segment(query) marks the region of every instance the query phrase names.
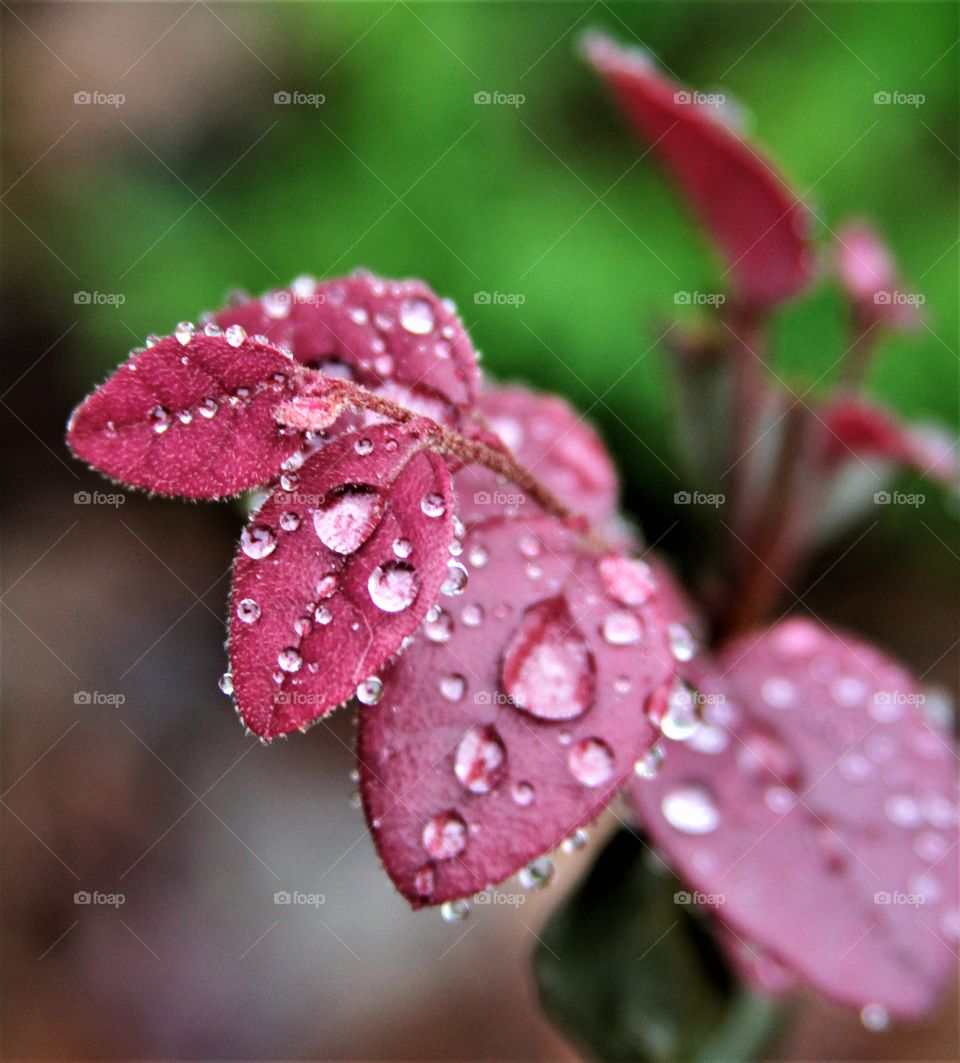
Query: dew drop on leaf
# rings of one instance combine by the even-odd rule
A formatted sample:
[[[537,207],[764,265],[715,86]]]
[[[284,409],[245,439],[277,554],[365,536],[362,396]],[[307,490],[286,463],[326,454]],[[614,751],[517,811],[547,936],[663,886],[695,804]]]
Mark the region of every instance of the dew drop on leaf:
[[[661,810],[668,823],[682,833],[693,835],[707,834],[716,829],[720,822],[720,816],[711,794],[703,787],[692,785],[675,788],[666,793],[661,802]]]
[[[459,782],[472,793],[488,793],[501,781],[504,772],[506,753],[503,741],[494,726],[477,724],[472,726],[464,735],[459,744],[455,755],[454,772]]]
[[[446,506],[442,495],[435,492],[430,492],[423,496],[421,503],[421,510],[427,516],[433,518],[440,518],[445,512]]]
[[[547,857],[540,857],[533,861],[519,872],[517,877],[521,887],[527,890],[539,890],[547,887],[553,879],[555,871],[553,862]]]
[[[356,692],[356,696],[358,701],[365,705],[375,705],[380,701],[383,693],[383,682],[376,676],[370,676],[363,680],[358,686]]]
[[[240,601],[237,606],[237,616],[243,622],[248,624],[256,622],[259,618],[261,614],[261,609],[258,603],[254,600],[250,598],[245,598]]]
[[[313,514],[314,527],[321,542],[329,549],[341,555],[351,555],[373,534],[383,514],[383,502],[379,492],[363,485],[346,485],[336,491]]]
[[[385,612],[392,613],[400,612],[409,607],[416,599],[419,587],[419,580],[415,570],[410,565],[397,561],[389,561],[375,568],[368,579],[368,591],[371,599],[376,606]]]
[[[446,811],[433,816],[425,825],[422,832],[422,842],[425,850],[430,857],[437,860],[451,859],[460,855],[467,847],[467,829],[463,818],[454,811]]]
[[[600,739],[591,737],[579,740],[570,747],[567,758],[568,767],[574,778],[583,785],[592,788],[604,785],[614,774],[614,755],[608,744]]]
[[[425,335],[430,333],[435,326],[435,316],[430,303],[422,299],[405,299],[401,305],[399,315],[400,324],[406,331],[416,335]]]
[[[276,544],[276,538],[274,534],[269,528],[254,524],[244,528],[241,534],[241,548],[248,557],[255,560],[263,559],[274,551]]]

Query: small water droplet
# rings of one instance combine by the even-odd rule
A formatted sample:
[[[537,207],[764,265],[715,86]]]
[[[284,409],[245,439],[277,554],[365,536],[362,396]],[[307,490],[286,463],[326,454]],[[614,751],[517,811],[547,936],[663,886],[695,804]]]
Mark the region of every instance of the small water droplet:
[[[658,726],[662,734],[670,740],[679,742],[687,741],[700,725],[699,696],[692,686],[678,676],[670,684],[664,701],[661,691],[655,692],[647,702],[647,712],[651,722]]]
[[[249,624],[256,622],[259,618],[261,614],[261,609],[258,603],[254,599],[246,598],[239,602],[236,609],[238,618],[244,623]]]
[[[883,1032],[889,1027],[889,1015],[886,1009],[881,1005],[872,1003],[866,1005],[861,1009],[860,1016],[862,1025],[870,1032]]]
[[[276,544],[276,537],[270,529],[264,526],[253,524],[244,528],[241,534],[241,548],[248,557],[255,560],[263,559],[274,551]]]
[[[477,627],[481,625],[484,618],[484,611],[481,605],[471,603],[463,608],[461,614],[461,618],[464,624],[469,627]]]
[[[355,452],[361,456],[366,456],[373,452],[374,448],[373,441],[365,437],[356,441],[354,445]]]
[[[433,816],[425,825],[422,832],[422,842],[425,850],[433,859],[442,860],[451,859],[459,855],[465,850],[467,843],[467,829],[463,818],[454,811],[446,811]]]
[[[644,604],[656,590],[656,582],[652,569],[643,561],[630,559],[617,555],[610,555],[600,562],[600,574],[606,591],[623,605],[634,607]]]
[[[681,662],[690,661],[696,653],[697,649],[696,638],[688,625],[680,623],[673,623],[668,626],[668,635],[671,652],[675,659]]]
[[[334,492],[313,514],[314,528],[322,543],[329,549],[341,555],[353,554],[373,533],[383,516],[383,502],[379,492],[365,485],[345,485]]]
[[[314,615],[314,618],[316,622],[324,626],[328,625],[333,620],[333,613],[326,605],[321,605],[316,608]]]
[[[190,322],[185,321],[179,323],[176,327],[174,334],[179,343],[184,347],[189,344],[195,333],[195,326]]]
[[[165,407],[157,405],[149,412],[149,420],[155,434],[163,434],[170,427],[171,421],[171,414]]]
[[[533,786],[527,782],[521,781],[514,784],[511,789],[511,795],[514,802],[521,807],[526,807],[532,804],[535,799],[535,790]]]
[[[362,307],[353,307],[348,310],[348,316],[353,323],[359,326],[365,326],[369,320],[367,311]]]
[[[282,530],[289,532],[295,531],[301,525],[300,517],[295,511],[284,511],[279,518],[279,524]]]
[[[921,810],[918,802],[910,796],[905,794],[894,794],[887,798],[884,804],[884,810],[887,817],[894,825],[907,829],[912,829],[920,826],[923,821]]]
[[[234,687],[232,674],[228,671],[221,676],[218,683],[219,688],[224,695],[232,695]]]
[[[299,653],[293,647],[288,647],[279,654],[277,660],[277,664],[282,671],[288,673],[296,673],[301,667],[303,662]]]
[[[371,574],[368,581],[368,591],[371,599],[376,606],[385,612],[393,613],[400,612],[409,607],[416,599],[419,588],[419,579],[415,570],[408,564],[397,561],[388,561],[376,568]]]
[[[608,744],[599,738],[584,738],[576,742],[570,749],[567,756],[568,768],[579,783],[591,788],[602,786],[610,780],[614,772],[614,755]]]
[[[213,322],[207,322],[204,326],[204,334],[210,337],[217,337],[222,336],[223,333],[221,327],[217,324]]]
[[[634,763],[633,770],[638,777],[645,779],[654,779],[659,773],[665,758],[663,747],[656,743]]]
[[[605,641],[611,645],[620,646],[636,645],[642,639],[642,626],[640,620],[631,612],[627,610],[618,610],[609,614],[603,622],[601,631]]]
[[[443,496],[436,492],[429,492],[422,497],[421,504],[421,510],[427,517],[436,518],[443,516],[446,510],[446,506]]]
[[[423,630],[429,641],[436,643],[444,643],[449,641],[453,632],[453,621],[449,614],[435,606],[428,613],[424,621]]]
[[[356,690],[356,696],[358,701],[365,705],[374,705],[378,703],[382,696],[384,687],[382,682],[378,676],[369,676],[360,683]]]
[[[481,545],[475,545],[470,548],[468,555],[469,563],[476,568],[481,568],[485,566],[488,560],[488,553],[485,547]]]
[[[697,835],[709,833],[716,829],[720,821],[719,813],[710,793],[703,787],[692,785],[673,789],[661,800],[661,811],[670,825],[683,833]]]
[[[459,900],[448,901],[441,905],[440,910],[442,919],[447,923],[457,923],[462,922],[468,918],[470,911],[470,905],[468,901],[464,899],[457,899]]]
[[[469,575],[465,566],[458,561],[450,560],[447,567],[447,574],[440,588],[442,594],[449,596],[458,596],[464,592],[468,583]]]
[[[466,681],[464,676],[455,673],[441,678],[439,682],[439,688],[442,695],[447,701],[456,702],[462,700],[466,689]]]
[[[236,323],[227,328],[224,335],[230,347],[239,348],[247,338],[247,334],[244,328]]]
[[[217,401],[211,397],[206,397],[200,403],[198,407],[198,411],[203,418],[210,419],[214,417],[218,411],[219,407]]]
[[[424,299],[405,299],[401,305],[399,313],[399,320],[402,327],[407,331],[416,335],[425,335],[430,333],[435,326],[435,317],[432,306]]]
[[[793,684],[789,680],[779,677],[773,677],[764,682],[761,689],[761,695],[763,699],[769,706],[779,709],[787,709],[792,707],[796,698],[796,691]]]
[[[488,793],[499,783],[503,775],[506,756],[506,751],[502,740],[493,726],[475,724],[465,733],[459,744],[455,755],[454,772],[460,783],[469,791],[475,793]]]
[[[518,873],[518,881],[522,888],[529,890],[539,890],[547,887],[554,877],[555,869],[553,862],[545,856],[536,859]]]
[[[395,556],[401,560],[409,558],[413,550],[413,545],[408,539],[402,538],[398,538],[392,543],[392,548]]]
[[[584,848],[588,841],[588,832],[581,828],[573,832],[569,837],[565,839],[561,845],[562,851],[567,854],[571,854]]]
[[[428,899],[433,896],[435,889],[435,873],[432,865],[427,864],[418,869],[414,877],[414,889],[421,898]]]
[[[293,628],[296,635],[301,638],[305,637],[312,629],[312,623],[309,617],[299,617],[294,623]]]

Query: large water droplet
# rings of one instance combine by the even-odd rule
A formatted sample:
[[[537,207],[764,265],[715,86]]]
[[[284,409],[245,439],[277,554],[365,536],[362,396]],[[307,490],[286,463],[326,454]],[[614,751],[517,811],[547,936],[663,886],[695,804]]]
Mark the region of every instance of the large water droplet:
[[[442,860],[451,859],[459,855],[465,850],[467,843],[467,829],[463,818],[455,812],[447,811],[435,815],[427,822],[422,831],[422,842],[425,850],[433,859]]]
[[[601,786],[608,782],[614,773],[614,754],[607,743],[597,738],[586,738],[578,741],[570,747],[567,759],[569,769],[578,782],[588,787],[593,788]]]
[[[408,332],[418,335],[425,335],[430,333],[435,325],[435,317],[432,306],[424,299],[405,299],[401,305],[399,315],[400,324]]]
[[[376,568],[371,574],[368,581],[368,591],[371,599],[378,608],[386,612],[393,613],[400,612],[409,607],[416,599],[419,587],[419,579],[415,570],[408,564],[397,561],[388,561]]]
[[[251,624],[258,620],[261,614],[261,609],[258,603],[254,600],[250,598],[245,598],[238,603],[236,611],[239,619],[246,624]]]
[[[529,607],[506,649],[502,669],[503,689],[516,707],[542,719],[559,720],[578,718],[591,706],[595,691],[595,669],[593,657],[563,597],[539,602]]]
[[[379,492],[365,485],[345,485],[332,493],[322,506],[313,512],[314,527],[321,542],[331,550],[342,555],[352,554],[371,536],[382,518],[383,502]]]
[[[488,793],[499,783],[503,775],[506,756],[506,751],[502,740],[493,726],[476,724],[470,727],[461,740],[456,751],[454,769],[457,779],[468,790],[474,793]]]
[[[716,829],[720,821],[720,816],[711,794],[703,787],[692,785],[673,789],[664,796],[661,802],[661,810],[668,823],[680,832],[692,835],[699,835],[709,833]]]
[[[276,544],[276,538],[273,532],[267,527],[253,524],[244,528],[241,534],[241,548],[248,557],[255,560],[263,559],[274,551]]]
[[[224,336],[230,346],[236,348],[240,347],[247,338],[247,334],[244,328],[238,324],[234,324],[225,329]]]

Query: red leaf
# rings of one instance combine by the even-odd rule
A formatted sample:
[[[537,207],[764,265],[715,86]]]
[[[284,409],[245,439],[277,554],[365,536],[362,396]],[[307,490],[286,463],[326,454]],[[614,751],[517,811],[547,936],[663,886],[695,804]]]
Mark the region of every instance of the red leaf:
[[[297,475],[270,496],[245,530],[235,563],[231,605],[230,654],[234,694],[240,715],[250,730],[267,739],[308,725],[354,694],[413,634],[437,596],[447,572],[448,548],[452,540],[453,498],[448,470],[441,457],[425,449],[420,425],[416,421],[404,427],[381,425],[341,436],[305,462]],[[369,684],[363,696],[374,697],[376,684]]]
[[[822,411],[820,417],[824,428],[822,461],[829,467],[858,457],[877,458],[915,471],[922,475],[948,484],[955,481],[960,471],[956,441],[946,432],[933,426],[906,425],[900,422],[892,411],[859,398],[852,397],[833,400]]]
[[[915,1016],[929,1011],[944,980],[956,966],[958,923],[956,764],[951,736],[921,716],[919,687],[913,678],[871,646],[799,618],[735,642],[698,679],[707,721],[686,743],[671,743],[658,777],[634,783],[633,794],[644,825],[691,888],[722,896],[715,913],[723,924],[832,998],[859,1008],[872,1004],[900,1016]]]
[[[616,509],[618,492],[617,476],[603,443],[589,424],[560,398],[537,394],[519,386],[486,387],[480,398],[478,410],[498,438],[533,475],[544,484],[573,512],[586,516],[593,526],[601,527],[611,520]],[[496,504],[497,496],[505,496],[519,507],[524,505],[515,489],[500,485],[489,471],[477,466],[471,466],[459,473],[456,480],[460,503],[459,514],[464,521],[488,518],[503,507]]]
[[[169,335],[127,361],[74,411],[68,426],[68,442],[75,455],[116,480],[162,493],[193,498],[215,498],[240,492],[270,480],[301,445],[302,435],[274,422],[274,410],[292,394],[295,364],[275,346],[255,339],[179,331],[185,342]]]
[[[394,883],[415,908],[469,895],[514,873],[598,815],[657,736],[639,708],[650,689],[663,682],[673,669],[658,610],[653,600],[633,608],[612,596],[599,574],[597,556],[584,551],[575,534],[553,518],[487,521],[466,533],[461,557],[469,568],[469,580],[461,596],[442,598],[404,654],[383,672],[383,697],[377,707],[362,712],[358,750],[364,806],[378,851]]]
[[[842,227],[836,238],[836,267],[839,280],[862,327],[882,323],[895,328],[910,329],[918,326],[921,319],[920,305],[922,298],[918,294],[902,291],[895,263],[889,249],[872,227],[864,222],[852,222]]]
[[[697,94],[685,90],[658,71],[647,57],[619,46],[607,37],[592,35],[585,44],[586,56],[612,89],[636,131],[683,190],[701,224],[716,243],[733,274],[740,301],[758,306],[773,305],[798,293],[813,276],[813,254],[808,236],[809,218],[807,210],[770,164],[722,120],[716,108],[697,100]]]
[[[236,322],[252,333],[262,333],[274,343],[291,350],[295,359],[332,375],[344,375],[441,423],[457,423],[462,412],[475,401],[479,388],[479,372],[474,349],[451,303],[438,297],[420,280],[388,281],[363,272],[349,277],[318,283],[311,278],[299,278],[289,290],[279,290],[218,312],[213,318],[224,327]]]

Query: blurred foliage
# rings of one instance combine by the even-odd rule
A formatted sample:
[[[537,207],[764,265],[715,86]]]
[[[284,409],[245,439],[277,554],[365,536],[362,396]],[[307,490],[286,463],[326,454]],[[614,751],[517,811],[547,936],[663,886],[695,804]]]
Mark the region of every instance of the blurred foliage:
[[[542,1002],[550,1015],[599,1059],[665,1063],[715,1060],[740,1061],[758,1058],[782,1026],[787,1013],[780,1005],[740,988],[701,914],[687,904],[681,882],[667,871],[645,843],[631,831],[621,830],[607,845],[580,886],[556,909],[545,927],[533,960]]]
[[[364,265],[388,275],[419,275],[456,300],[492,373],[562,392],[603,429],[624,472],[628,501],[662,513],[677,484],[668,367],[656,341],[675,314],[674,291],[715,289],[720,269],[651,159],[643,160],[602,87],[576,54],[577,35],[591,25],[649,47],[679,79],[705,90],[720,84],[748,107],[757,137],[802,192],[809,191],[827,230],[852,213],[874,217],[898,253],[905,278],[926,294],[929,326],[914,337],[885,339],[870,388],[911,415],[957,423],[956,162],[958,10],[954,4],[578,3],[408,3],[225,4],[213,8],[247,47],[221,33],[244,76],[210,76],[204,90],[157,121],[137,125],[137,96],[192,19],[208,19],[200,7],[125,82],[130,100],[103,144],[65,169],[46,169],[34,192],[36,227],[81,274],[83,288],[124,292],[125,306],[85,308],[73,341],[84,353],[69,384],[78,394],[122,358],[134,339],[216,306],[233,286],[259,292],[305,271],[326,276]],[[847,344],[838,297],[823,287],[783,312],[776,324],[777,371],[795,385],[817,388]],[[72,320],[75,283],[34,239],[18,232],[18,275],[45,281],[25,293],[57,291],[41,312]],[[279,89],[326,94],[323,106],[276,106],[272,98]],[[879,89],[924,93],[922,108],[874,105]],[[478,90],[524,94],[522,106],[474,104]],[[523,306],[476,304],[479,291],[520,293]]]

